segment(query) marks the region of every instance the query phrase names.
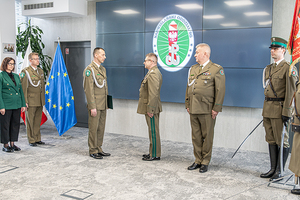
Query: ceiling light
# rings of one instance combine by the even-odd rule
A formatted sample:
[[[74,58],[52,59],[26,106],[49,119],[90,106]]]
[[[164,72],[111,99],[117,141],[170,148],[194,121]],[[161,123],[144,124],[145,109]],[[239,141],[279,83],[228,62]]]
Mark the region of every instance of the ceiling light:
[[[269,15],[269,13],[262,11],[264,12],[245,12],[244,14],[247,16],[264,16]]]
[[[157,22],[161,20],[163,18],[158,18],[160,17],[156,18],[145,18],[146,21],[155,22]]]
[[[254,2],[247,0],[243,0],[245,1],[224,1],[226,2],[223,2],[229,6],[243,6],[252,5],[253,3]]]
[[[222,24],[219,25],[226,27],[231,26],[238,26],[238,24],[236,23],[224,23]]]
[[[256,22],[260,25],[268,25],[272,24],[272,21],[267,21],[263,22]]]
[[[206,19],[217,19],[224,18],[224,16],[220,15],[204,15],[203,18]]]
[[[177,5],[174,6],[181,8],[182,9],[202,9],[202,6],[198,4],[179,4]]]
[[[118,10],[112,11],[120,14],[135,14],[140,13],[134,10],[128,9],[125,10]]]

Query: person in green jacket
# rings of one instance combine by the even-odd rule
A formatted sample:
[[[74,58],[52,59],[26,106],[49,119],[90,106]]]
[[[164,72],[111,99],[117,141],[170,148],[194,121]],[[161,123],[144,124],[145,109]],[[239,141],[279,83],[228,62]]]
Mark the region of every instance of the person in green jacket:
[[[2,151],[9,152],[19,151],[22,150],[13,143],[18,141],[19,130],[20,126],[20,113],[25,111],[25,106],[26,106],[23,92],[22,87],[19,76],[13,72],[15,65],[15,60],[10,57],[5,57],[1,65],[0,82],[0,119],[1,141],[4,145]],[[9,143],[10,141],[10,147],[8,143]]]

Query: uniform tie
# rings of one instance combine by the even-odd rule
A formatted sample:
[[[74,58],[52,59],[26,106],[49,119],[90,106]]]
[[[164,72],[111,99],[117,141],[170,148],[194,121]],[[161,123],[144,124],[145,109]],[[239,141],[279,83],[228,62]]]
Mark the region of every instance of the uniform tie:
[[[277,65],[277,64],[275,61],[274,66],[275,69]]]
[[[200,65],[199,73],[200,73],[203,67],[203,65]]]

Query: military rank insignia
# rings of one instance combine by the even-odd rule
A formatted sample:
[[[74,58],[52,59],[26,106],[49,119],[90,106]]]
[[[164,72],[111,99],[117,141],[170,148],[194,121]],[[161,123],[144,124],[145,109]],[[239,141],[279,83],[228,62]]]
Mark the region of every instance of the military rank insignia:
[[[221,75],[224,75],[224,70],[222,69],[219,71]]]
[[[91,71],[90,70],[86,70],[86,77],[89,77],[91,73]]]
[[[25,74],[23,71],[20,75],[21,79],[22,78],[26,75]]]

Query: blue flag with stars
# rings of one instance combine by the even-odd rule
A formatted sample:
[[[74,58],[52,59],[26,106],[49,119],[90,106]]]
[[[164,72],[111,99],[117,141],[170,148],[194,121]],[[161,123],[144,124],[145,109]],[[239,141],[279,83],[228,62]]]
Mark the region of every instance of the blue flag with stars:
[[[73,92],[69,78],[68,74],[59,44],[58,44],[52,65],[51,71],[46,84],[45,94],[46,104],[45,106],[49,113],[57,129],[60,136],[63,134],[77,123],[77,117],[76,119],[74,100]]]

